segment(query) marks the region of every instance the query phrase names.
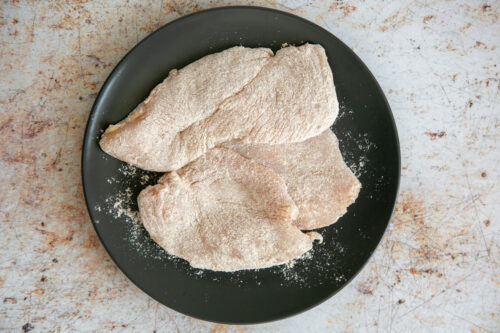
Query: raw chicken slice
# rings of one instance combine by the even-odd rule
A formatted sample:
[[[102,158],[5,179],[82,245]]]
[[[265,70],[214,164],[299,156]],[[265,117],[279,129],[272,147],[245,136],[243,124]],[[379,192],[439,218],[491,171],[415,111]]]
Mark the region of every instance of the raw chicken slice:
[[[254,48],[234,47],[224,51],[206,56],[192,63],[178,71],[173,69],[167,78],[153,89],[149,96],[125,119],[116,125],[110,125],[101,138],[100,145],[105,152],[119,159],[146,170],[163,171],[167,170],[162,161],[161,155],[168,153],[168,148],[176,134],[195,122],[205,118],[216,110],[221,101],[233,95],[239,91],[252,79],[258,74],[266,62],[273,54],[270,49],[262,48]]]
[[[216,148],[177,171],[166,173],[155,186],[149,186],[139,194],[138,203],[142,222],[154,240],[169,253],[185,259],[194,267],[222,271],[230,271],[262,268],[284,263],[303,254],[311,249],[313,241],[322,237],[318,234],[313,232],[306,234],[290,223],[297,215],[297,208],[288,194],[283,180],[270,169],[258,163],[245,158],[229,149]]]
[[[232,142],[224,145],[240,154],[272,169],[284,179],[289,194],[298,207],[300,216],[292,223],[304,231],[327,226],[335,222],[347,211],[347,207],[355,201],[362,186],[355,176],[347,166],[343,160],[337,139],[332,131],[327,130],[320,135],[299,143],[276,145],[261,144],[257,145]]]
[[[270,58],[259,74],[239,93],[223,101],[216,112],[212,115],[195,123],[176,135],[167,153],[161,156],[169,169],[175,169],[200,156],[210,148],[233,139],[239,139],[247,143],[263,143],[274,144],[300,142],[319,134],[331,126],[338,113],[338,105],[332,75],[324,50],[321,46],[307,44],[300,47],[289,47],[279,50],[275,56]]]
[[[338,112],[338,105],[332,75],[324,49],[318,45],[307,44],[299,47],[289,47],[279,50],[274,57],[264,58],[265,64],[253,80],[245,80],[243,88],[241,82],[227,79],[226,85],[231,87],[237,84],[238,88],[228,89],[236,92],[231,96],[196,94],[191,97],[195,99],[213,98],[219,102],[217,108],[199,110],[202,116],[193,117],[191,113],[185,117],[184,127],[169,125],[179,112],[173,112],[167,103],[160,103],[161,95],[155,96],[155,92],[143,103],[152,103],[153,99],[158,106],[150,108],[153,114],[158,115],[153,118],[146,113],[136,117],[132,114],[128,133],[114,131],[114,136],[108,135],[109,130],[103,135],[101,146],[105,151],[118,158],[142,168],[157,171],[166,171],[175,170],[197,158],[216,145],[238,138],[248,143],[262,143],[277,144],[303,141],[321,133],[332,124]],[[228,63],[220,68],[206,65],[205,70],[210,73],[222,70],[233,72],[232,64]],[[198,78],[191,75],[185,76],[181,79],[197,82]],[[172,89],[168,84],[157,90]],[[200,74],[201,78],[207,77]]]

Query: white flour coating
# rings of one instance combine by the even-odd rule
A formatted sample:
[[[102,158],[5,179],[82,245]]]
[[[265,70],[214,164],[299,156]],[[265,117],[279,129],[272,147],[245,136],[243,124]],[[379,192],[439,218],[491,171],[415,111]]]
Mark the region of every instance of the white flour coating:
[[[322,239],[316,232],[303,233],[291,223],[298,215],[297,207],[290,196],[284,181],[271,169],[253,160],[246,158],[227,148],[218,148],[211,150],[201,157],[178,170],[164,175],[155,186],[149,186],[140,193],[138,200],[142,221],[152,238],[170,253],[186,259],[194,267],[223,271],[233,271],[269,267],[283,263],[300,256],[311,249],[313,241]]]
[[[210,149],[222,143],[235,139],[250,143],[280,144],[304,141],[321,133],[331,126],[338,112],[338,105],[332,75],[324,49],[319,45],[306,44],[298,47],[288,47],[281,49],[273,56],[269,49],[253,49],[234,47],[221,52],[209,55],[177,71],[173,71],[127,118],[116,125],[110,125],[100,140],[100,147],[110,155],[146,170],[157,171],[174,171],[204,154]]]
[[[190,125],[211,115],[217,108],[221,101],[235,94],[257,75],[272,54],[271,50],[263,48],[252,49],[241,47],[233,47],[222,52],[211,54],[192,63],[179,70],[172,70],[164,81],[153,89],[149,97],[145,100],[124,120],[116,125],[111,125],[102,136],[100,144],[104,151],[113,156],[146,170],[165,171],[170,170],[163,165],[169,161],[161,161],[158,156],[165,158],[174,157],[172,153],[167,151],[177,132],[187,129]],[[166,126],[157,126],[162,123]]]
[[[255,280],[244,281],[240,278],[244,273],[240,272],[253,272],[258,273],[259,270],[241,271],[234,272],[221,276],[209,270],[197,269],[184,264],[184,260],[169,254],[158,245],[150,240],[146,230],[142,227],[138,211],[133,209],[135,198],[131,195],[131,191],[126,188],[115,195],[106,198],[104,207],[98,207],[114,218],[120,218],[121,222],[125,222],[128,233],[128,237],[124,240],[144,258],[152,258],[161,262],[169,261],[179,268],[184,270],[187,275],[202,279],[208,279],[215,282],[229,279],[230,282],[240,286],[248,284],[262,285],[263,281],[258,278],[258,274],[255,274]],[[287,263],[269,268],[274,275],[282,279],[282,286],[287,286],[294,285],[302,287],[310,287],[316,285],[321,282],[315,281],[308,281],[308,271],[314,269],[325,275],[330,271],[332,266],[336,267],[336,257],[343,255],[343,249],[338,243],[331,249],[326,243],[316,244],[313,249],[306,253],[302,256]],[[340,271],[331,277],[340,283],[346,279]],[[314,259],[320,256],[323,258],[320,265],[315,263]]]
[[[144,174],[137,178],[137,173],[143,171],[124,163],[119,169],[120,178],[119,183],[129,185],[104,201],[106,205],[94,207],[96,211],[104,211],[109,215],[115,218],[119,218],[127,224],[129,235],[126,240],[132,248],[136,249],[141,256],[158,260],[173,262],[176,266],[181,265],[183,269],[187,269],[188,274],[201,279],[210,279],[214,281],[220,281],[227,278],[218,275],[214,277],[213,271],[196,269],[186,266],[183,260],[169,254],[153,242],[148,242],[149,237],[141,224],[138,211],[134,209],[136,202],[130,186],[132,182],[144,185],[153,180],[149,174]],[[296,285],[307,287],[321,283],[317,281],[307,281],[308,271],[313,269],[317,272],[323,272],[331,275],[332,266],[335,267],[336,258],[343,255],[343,248],[337,243],[331,249],[326,243],[316,245],[311,251],[300,257],[285,264],[269,268],[273,273],[283,279],[283,285]],[[367,173],[368,153],[371,149],[376,149],[376,145],[370,141],[368,135],[354,135],[350,131],[341,136],[344,141],[350,142],[354,141],[361,152],[361,157],[347,156],[343,150],[344,159],[350,168],[357,177]],[[243,282],[239,277],[241,272],[233,272],[229,278],[230,282],[239,285],[251,283],[258,285],[262,284],[257,275],[254,281]],[[342,106],[340,108],[339,119],[348,116],[354,112]],[[331,277],[340,283],[346,279],[341,272],[337,272]],[[322,256],[321,267],[315,266],[315,258]],[[105,180],[109,183],[118,183],[117,177],[111,177]]]
[[[234,141],[223,145],[243,156],[270,168],[284,180],[289,194],[299,210],[299,216],[291,223],[302,230],[311,230],[331,225],[346,213],[347,209],[357,198],[361,185],[352,172],[345,163],[341,154],[337,138],[331,130],[328,129],[321,134],[302,142],[277,145],[257,144],[246,144],[239,141]]]
[[[93,208],[99,212],[103,211],[114,218],[119,218],[126,223],[129,235],[125,240],[132,248],[136,249],[139,254],[145,258],[152,258],[163,262],[168,261],[185,270],[187,274],[200,279],[209,279],[215,282],[227,279],[237,285],[251,284],[262,285],[257,273],[254,281],[241,282],[240,272],[227,273],[232,276],[224,277],[216,275],[211,271],[192,268],[184,264],[184,260],[169,254],[153,242],[149,241],[149,237],[141,224],[138,212],[135,208],[137,198],[133,196],[132,184],[139,182],[142,186],[153,180],[149,174],[143,174],[138,178],[138,173],[143,171],[125,163],[118,169],[120,177],[111,177],[107,179],[112,183],[118,183],[117,178],[122,178],[118,181],[126,187],[106,199],[103,205],[97,205]],[[314,248],[303,256],[285,264],[269,268],[271,272],[282,279],[282,286],[295,285],[302,287],[308,287],[322,283],[318,281],[308,281],[308,271],[314,270],[323,274],[331,274],[332,265],[334,269],[338,257],[344,255],[344,250],[338,242],[331,246],[325,243],[316,244]],[[346,162],[357,176],[366,174],[368,162],[367,154],[370,149],[375,149],[376,145],[370,141],[366,135],[360,135],[354,136],[350,131],[344,135],[346,141],[354,140],[362,153],[361,159],[356,163],[354,158],[343,153]],[[337,272],[333,276],[329,276],[339,282],[345,281],[345,277],[341,271]],[[321,263],[322,267],[316,266],[314,258],[322,257]],[[341,108],[340,117],[353,112]],[[260,270],[252,270],[257,272]]]
[[[144,258],[152,258],[161,262],[169,262],[182,269],[189,275],[201,279],[208,279],[215,282],[226,281],[238,285],[254,284],[258,286],[263,284],[256,273],[254,280],[242,279],[243,275],[253,271],[257,273],[260,270],[240,271],[225,273],[221,276],[212,271],[193,268],[183,260],[166,252],[158,245],[152,241],[141,223],[138,210],[134,209],[137,198],[133,194],[131,187],[127,186],[104,200],[104,204],[95,206],[95,210],[104,212],[115,220],[119,219],[121,223],[125,223],[129,235],[124,240]],[[297,285],[303,287],[308,287],[320,283],[317,281],[308,281],[308,270],[314,269],[326,275],[335,264],[337,256],[342,255],[343,249],[337,244],[332,248],[326,244],[317,244],[308,253],[287,263],[269,268],[273,274],[282,280],[282,286]],[[332,277],[341,282],[344,278],[340,271]],[[132,183],[134,178],[130,177],[120,181],[124,183]],[[324,259],[317,265],[314,259],[320,256]]]

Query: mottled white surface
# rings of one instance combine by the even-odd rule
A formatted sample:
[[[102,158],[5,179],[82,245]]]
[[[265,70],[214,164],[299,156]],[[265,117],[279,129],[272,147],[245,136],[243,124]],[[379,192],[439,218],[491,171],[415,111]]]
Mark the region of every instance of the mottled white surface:
[[[499,191],[500,81],[498,65],[500,40],[499,3],[482,1],[394,1],[390,2],[354,1],[349,3],[330,1],[258,1],[250,3],[289,11],[322,25],[348,44],[370,68],[386,93],[396,118],[402,149],[402,172],[400,196],[393,221],[378,250],[361,274],[335,297],[307,312],[286,320],[255,326],[230,326],[208,323],[183,316],[156,303],[131,283],[113,264],[97,239],[86,212],[80,182],[80,156],[84,127],[98,89],[117,62],[135,43],[166,22],[190,12],[227,3],[222,1],[1,1],[0,6],[0,139],[0,331],[78,331],[205,332],[315,332],[319,331],[374,332],[500,332],[500,195]]]

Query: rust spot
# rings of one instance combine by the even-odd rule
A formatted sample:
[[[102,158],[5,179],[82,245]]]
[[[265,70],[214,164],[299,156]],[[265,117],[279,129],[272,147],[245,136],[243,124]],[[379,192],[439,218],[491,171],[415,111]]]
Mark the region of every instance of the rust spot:
[[[460,27],[460,31],[464,32],[469,29],[472,25],[472,23],[468,22],[466,25],[461,28]]]
[[[329,10],[338,10],[342,11],[344,17],[348,16],[349,15],[357,10],[357,7],[353,6],[349,6],[349,5],[343,2],[334,2],[330,5]]]
[[[408,12],[402,13],[401,14],[398,10],[396,13],[388,17],[382,21],[383,25],[382,24],[379,28],[380,31],[385,32],[389,30],[391,28],[395,29],[400,27],[401,26],[406,22],[406,19]]]
[[[445,255],[448,256],[453,260],[455,260],[457,257],[462,256],[460,257],[465,257],[468,255],[464,252],[458,252],[454,253],[446,252]]]
[[[179,2],[177,6],[175,2],[169,2],[166,4],[167,10],[171,13],[176,13],[182,16],[188,14],[199,11],[204,9],[203,7],[196,3],[192,2]]]
[[[428,15],[423,18],[423,23],[426,24],[436,16],[434,15]]]
[[[171,2],[167,2],[166,6],[168,11],[172,13],[176,12],[176,8],[175,8],[173,3]]]
[[[484,223],[486,227],[489,227],[491,223],[490,220],[485,220]]]
[[[491,10],[491,5],[487,4],[483,4],[481,8],[481,9],[483,13],[489,10],[490,8]]]
[[[468,106],[470,109],[473,105],[474,104],[472,100],[469,100],[468,105]]]
[[[7,303],[16,304],[17,302],[16,298],[14,297],[7,297],[3,299],[3,303]]]
[[[469,254],[462,250],[465,237],[470,235],[470,227],[465,226],[443,235],[441,224],[434,221],[427,221],[427,217],[440,221],[440,207],[424,207],[424,201],[414,197],[411,193],[402,193],[396,205],[391,232],[391,237],[385,242],[385,246],[394,256],[407,255],[411,260],[406,269],[395,270],[393,286],[400,283],[402,279],[416,278],[416,276],[428,278],[442,279],[446,275],[438,267],[445,267],[453,262],[459,266]]]
[[[210,333],[226,333],[228,329],[228,325],[222,324],[216,324],[210,329]]]
[[[53,258],[55,259],[52,259],[53,264],[54,263],[58,263],[58,259],[57,258]]]
[[[72,17],[68,15],[64,15],[66,16],[62,19],[56,24],[50,26],[50,28],[55,29],[60,29],[71,30],[74,26],[78,24],[79,23],[76,23]]]
[[[27,322],[29,323],[24,324],[22,327],[23,332],[29,332],[33,330],[34,328],[34,327],[31,323]]]
[[[432,139],[430,140],[435,140],[437,138],[441,138],[447,135],[445,131],[441,131],[439,132],[425,132],[425,134],[429,136]]]
[[[484,172],[481,172],[481,176],[482,178],[486,178],[487,176],[487,175],[486,171],[482,171]]]
[[[480,47],[487,48],[486,44],[482,42],[478,41],[477,40],[474,46],[474,48],[478,48]]]
[[[57,164],[58,164],[61,157],[62,151],[61,153],[61,149],[59,149],[58,152],[57,152],[55,157],[51,164],[51,167],[55,168]]]
[[[1,123],[0,124],[0,132],[9,128],[12,128],[12,124],[13,120],[14,119],[10,118],[9,119],[4,121]]]
[[[51,127],[53,123],[51,122],[53,121],[34,121],[29,124],[29,125],[24,134],[25,137],[30,139],[33,138],[42,132],[46,129]]]
[[[98,56],[94,55],[86,55],[86,57],[94,61],[102,63],[102,61]]]
[[[50,247],[53,247],[59,244],[61,244],[72,241],[74,233],[74,232],[75,231],[71,230],[68,235],[60,235],[54,232],[49,231],[44,229],[34,228],[43,235],[47,237],[48,243]]]
[[[87,240],[81,245],[86,248],[93,248],[98,247],[99,243],[98,237],[94,234],[91,234]]]
[[[41,282],[45,282],[47,279],[47,277],[43,275],[40,280]]]
[[[4,152],[1,157],[1,159],[5,162],[10,164],[15,163],[21,163],[28,164],[33,163],[36,159],[36,157],[31,155],[28,153],[19,152],[15,153],[10,153]]]
[[[61,209],[61,210],[54,214],[55,216],[60,218],[61,219],[66,219],[70,221],[75,220],[73,219],[79,218],[86,215],[86,211],[83,207],[79,207],[64,203],[60,205]],[[73,232],[70,234],[73,235]]]
[[[362,282],[357,284],[356,286],[356,290],[365,295],[373,295],[374,289],[375,289],[373,285],[370,281],[366,282]]]
[[[46,291],[42,288],[38,287],[38,288],[32,291],[32,293],[36,294],[40,296],[42,296],[45,292]]]

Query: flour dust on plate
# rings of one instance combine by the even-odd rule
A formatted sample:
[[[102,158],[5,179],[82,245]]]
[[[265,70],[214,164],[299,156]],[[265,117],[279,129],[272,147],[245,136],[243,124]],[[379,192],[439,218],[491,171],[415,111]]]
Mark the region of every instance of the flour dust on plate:
[[[123,164],[118,170],[121,177],[122,189],[107,196],[102,205],[97,205],[94,209],[105,212],[111,220],[116,220],[116,223],[125,223],[129,236],[123,239],[131,248],[137,250],[142,257],[161,262],[166,259],[181,263],[182,259],[168,253],[155,243],[155,247],[145,246],[145,241],[150,239],[149,235],[140,220],[136,196],[134,196],[134,184],[145,185],[149,183],[156,184],[155,175],[127,164]],[[273,274],[283,278],[283,284],[294,284],[304,287],[312,287],[311,283],[321,283],[320,279],[314,282],[307,281],[306,277],[309,266],[317,264],[313,259],[316,254],[330,257],[326,267],[323,268],[325,273],[332,274],[329,265],[335,265],[335,257],[343,254],[341,243],[333,243],[333,247],[317,246],[305,253],[299,258],[292,260],[285,264],[270,268]],[[194,277],[211,279],[215,282],[220,281],[219,277],[204,270],[195,268],[190,266],[187,273]],[[239,286],[243,286],[248,282],[240,278],[237,271],[230,273],[236,275],[230,280],[237,281]],[[340,270],[330,277],[339,281],[345,278]],[[255,284],[260,285],[265,282],[256,275]],[[107,178],[111,183],[117,183],[115,178]]]
[[[349,282],[366,263],[378,244],[386,228],[393,210],[399,182],[399,149],[397,135],[390,109],[379,86],[366,67],[350,49],[327,31],[312,23],[295,16],[274,10],[252,7],[229,7],[203,11],[187,16],[168,24],[151,35],[135,47],[120,63],[107,80],[97,98],[87,126],[82,157],[82,172],[86,201],[95,229],[107,251],[120,268],[136,285],[158,301],[175,310],[197,318],[223,323],[255,323],[279,319],[298,313],[318,304],[334,294]],[[335,80],[337,95],[341,105],[340,114],[332,128],[339,140],[340,149],[348,165],[359,164],[362,155],[365,161],[358,174],[362,187],[357,200],[337,223],[330,227],[319,229],[324,241],[312,254],[298,260],[290,267],[280,266],[257,270],[247,270],[231,273],[196,270],[183,260],[170,256],[152,241],[141,227],[133,229],[137,224],[123,212],[138,211],[134,200],[145,185],[156,183],[161,174],[137,170],[135,175],[124,175],[117,170],[125,164],[108,156],[97,146],[101,130],[121,120],[145,98],[154,86],[161,82],[172,68],[181,68],[206,55],[237,45],[249,47],[269,47],[275,52],[285,43],[298,46],[304,42],[323,45]],[[123,213],[115,219],[108,211],[121,208]],[[119,193],[132,201],[123,200],[114,207]],[[137,231],[135,240],[130,240],[131,230]],[[149,179],[140,184],[142,175],[148,175]]]
[[[338,113],[338,106],[332,74],[322,45],[307,43],[301,46],[290,46],[278,50],[274,56],[270,49],[260,48],[233,47],[204,57],[180,69],[171,70],[168,76],[123,120],[107,128],[99,142],[103,151],[121,160],[147,170],[167,172],[156,185],[146,187],[137,198],[142,223],[152,238],[169,253],[187,260],[193,267],[222,271],[263,268],[285,263],[300,256],[312,248],[314,240],[322,240],[321,236],[312,230],[333,224],[357,198],[361,184],[344,164],[335,135],[329,129]]]

